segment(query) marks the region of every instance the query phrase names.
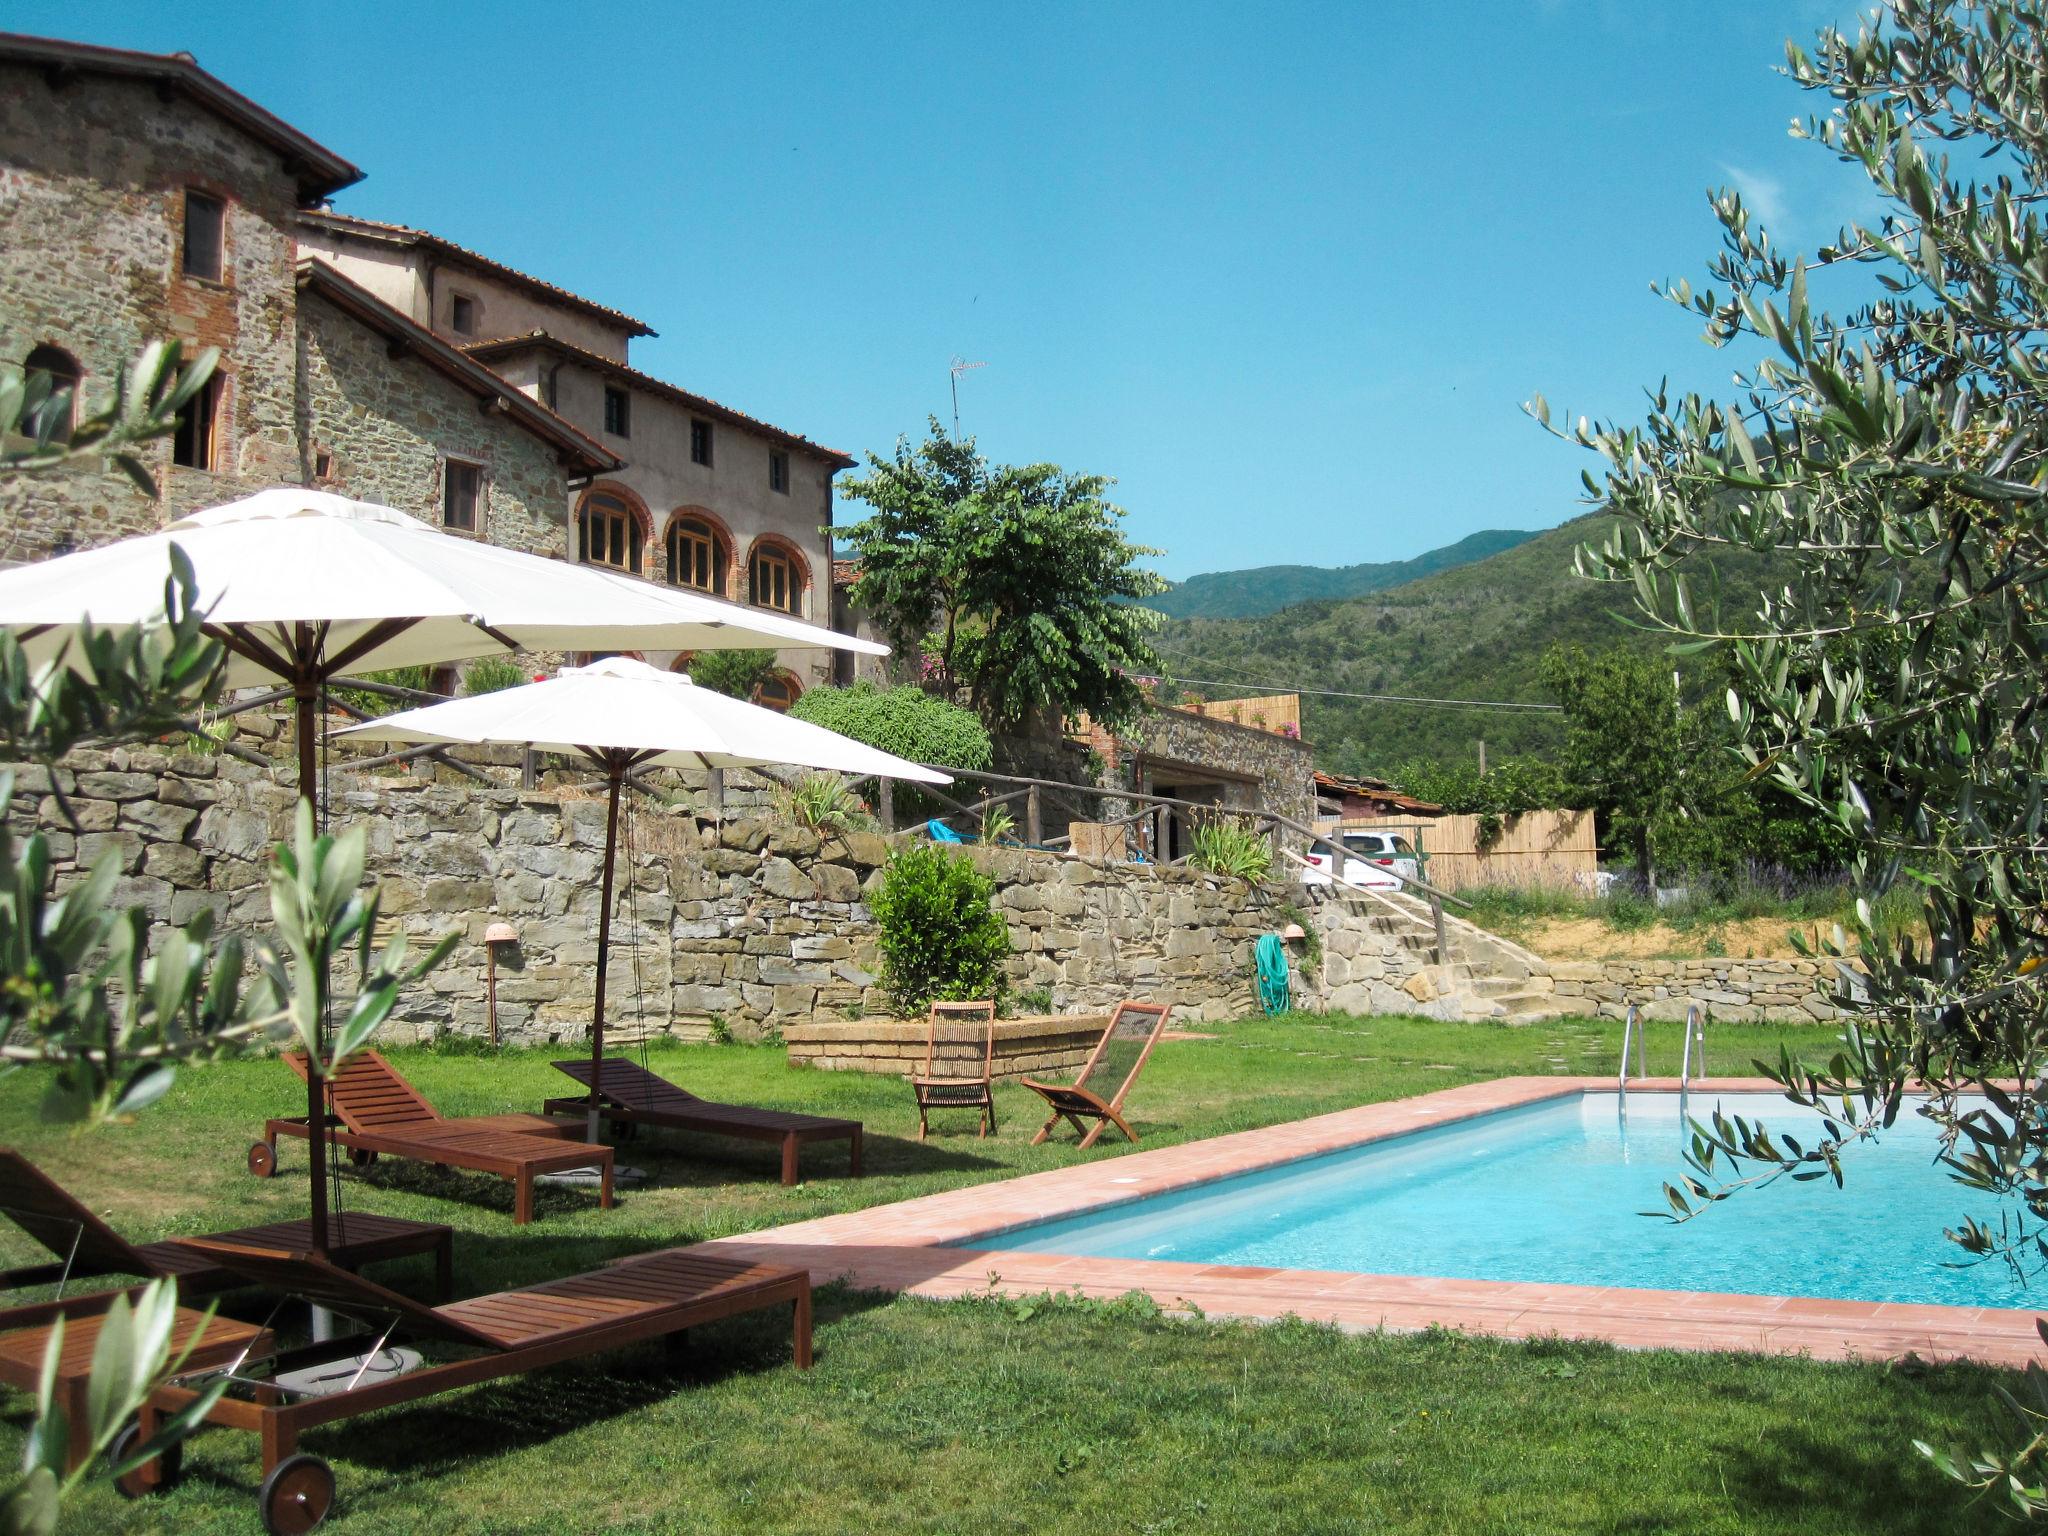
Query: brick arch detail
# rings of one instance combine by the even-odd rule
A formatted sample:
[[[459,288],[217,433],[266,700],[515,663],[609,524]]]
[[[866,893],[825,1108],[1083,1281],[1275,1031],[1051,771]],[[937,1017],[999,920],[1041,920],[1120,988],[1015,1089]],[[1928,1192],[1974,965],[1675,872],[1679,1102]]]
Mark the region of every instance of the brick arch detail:
[[[740,567],[739,578],[744,584],[749,581],[752,558],[765,547],[777,549],[791,558],[800,576],[802,596],[796,618],[810,619],[811,596],[816,586],[816,580],[809,557],[795,542],[784,535],[770,532],[757,535],[747,549],[745,558]],[[748,590],[743,586],[735,590]]]
[[[581,516],[591,498],[596,495],[607,494],[616,497],[626,505],[633,516],[644,540],[653,538],[653,518],[644,500],[627,486],[613,480],[597,480],[584,489],[577,502],[577,516]]]
[[[671,509],[663,523],[659,552],[662,562],[661,579],[670,580],[666,564],[666,547],[669,530],[677,520],[688,517],[701,519],[712,527],[716,535],[724,540],[727,553],[725,589],[729,600],[738,592],[743,590],[746,568],[741,553],[741,544],[727,520],[709,508],[698,504],[684,504]]]

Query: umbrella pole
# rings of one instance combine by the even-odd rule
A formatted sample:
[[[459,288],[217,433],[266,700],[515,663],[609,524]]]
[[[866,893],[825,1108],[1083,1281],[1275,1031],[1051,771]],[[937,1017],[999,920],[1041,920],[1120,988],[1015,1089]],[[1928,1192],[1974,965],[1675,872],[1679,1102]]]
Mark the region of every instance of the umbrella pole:
[[[313,1255],[325,1257],[329,1248],[328,1215],[328,1175],[326,1161],[326,1110],[318,1037],[321,1020],[312,1020],[315,1037],[308,1055],[306,1075],[310,1191],[310,1239]],[[317,680],[304,675],[294,679],[300,797],[319,810]]]
[[[592,1042],[592,1073],[586,1132],[586,1140],[594,1144],[600,1140],[599,1115],[609,940],[613,895],[617,821],[625,765],[622,758],[613,756],[608,763],[608,800],[606,836],[602,870]]]

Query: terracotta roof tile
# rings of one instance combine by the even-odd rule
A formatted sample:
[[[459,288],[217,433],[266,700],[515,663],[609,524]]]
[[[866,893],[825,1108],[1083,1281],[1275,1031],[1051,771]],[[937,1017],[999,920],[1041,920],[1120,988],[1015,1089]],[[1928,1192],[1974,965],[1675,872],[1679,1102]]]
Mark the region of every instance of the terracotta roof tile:
[[[473,357],[488,359],[530,348],[552,350],[593,368],[609,373],[703,414],[721,418],[786,445],[809,456],[846,469],[858,462],[850,455],[762,421],[737,410],[569,342],[541,329],[517,336],[465,344],[464,350]]]
[[[643,321],[521,271],[430,232],[408,226],[325,210],[314,210],[301,215],[304,223],[342,233],[393,241],[398,244],[426,246],[448,259],[465,263],[627,328],[631,336],[653,336],[658,334]]]

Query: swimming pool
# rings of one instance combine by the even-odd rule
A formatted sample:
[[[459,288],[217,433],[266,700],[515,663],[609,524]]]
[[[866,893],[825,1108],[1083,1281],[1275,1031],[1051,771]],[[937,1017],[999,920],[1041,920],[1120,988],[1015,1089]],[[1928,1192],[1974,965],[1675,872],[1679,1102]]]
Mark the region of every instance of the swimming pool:
[[[2019,1287],[2002,1264],[1953,1265],[1965,1255],[1941,1236],[1966,1213],[1995,1220],[1995,1202],[1956,1184],[1935,1164],[1935,1129],[1910,1113],[1880,1142],[1851,1156],[1844,1189],[1822,1180],[1746,1192],[1684,1225],[1638,1213],[1663,1207],[1662,1184],[1683,1172],[1684,1124],[1676,1094],[1630,1094],[1624,1118],[1612,1092],[1585,1092],[1039,1224],[954,1241],[956,1246],[1011,1251],[1383,1274],[1997,1307],[2041,1305],[2038,1293]],[[1693,1094],[1689,1111],[1704,1117],[1715,1104],[1802,1136],[1802,1113],[1774,1094]]]

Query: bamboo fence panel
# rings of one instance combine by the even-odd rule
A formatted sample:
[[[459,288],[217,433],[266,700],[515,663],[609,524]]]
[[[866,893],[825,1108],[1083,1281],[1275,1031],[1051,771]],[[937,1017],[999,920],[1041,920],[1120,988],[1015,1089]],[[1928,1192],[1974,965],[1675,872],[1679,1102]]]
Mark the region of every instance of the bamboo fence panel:
[[[1581,888],[1590,891],[1600,862],[1590,810],[1537,810],[1506,818],[1498,839],[1482,850],[1479,845],[1479,815],[1449,815],[1410,822],[1396,818],[1346,818],[1345,830],[1396,831],[1419,839],[1428,859],[1424,878],[1447,892],[1486,886]]]

